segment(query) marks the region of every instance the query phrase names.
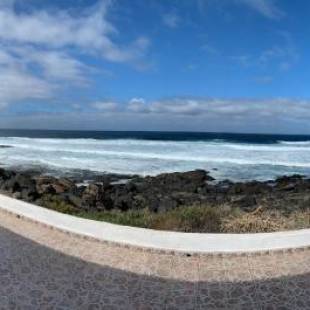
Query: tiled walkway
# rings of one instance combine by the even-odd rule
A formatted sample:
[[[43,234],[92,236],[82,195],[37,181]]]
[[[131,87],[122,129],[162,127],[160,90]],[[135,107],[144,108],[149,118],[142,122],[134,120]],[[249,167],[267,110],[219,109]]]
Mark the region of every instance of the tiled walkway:
[[[133,309],[291,309],[310,309],[310,250],[247,256],[194,256],[159,254],[110,245],[73,236],[26,221],[0,211],[0,309]]]

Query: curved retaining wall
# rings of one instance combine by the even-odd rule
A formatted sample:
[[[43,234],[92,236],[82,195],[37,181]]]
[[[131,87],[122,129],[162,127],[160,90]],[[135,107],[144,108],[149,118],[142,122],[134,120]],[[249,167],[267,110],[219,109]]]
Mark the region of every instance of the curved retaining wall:
[[[124,226],[84,219],[63,214],[5,196],[0,195],[0,210],[11,213],[29,220],[71,233],[101,241],[115,243],[123,245],[158,251],[173,252],[214,254],[217,253],[242,253],[261,252],[273,250],[284,250],[310,247],[310,229],[270,233],[244,234],[212,234],[186,233],[162,231]]]

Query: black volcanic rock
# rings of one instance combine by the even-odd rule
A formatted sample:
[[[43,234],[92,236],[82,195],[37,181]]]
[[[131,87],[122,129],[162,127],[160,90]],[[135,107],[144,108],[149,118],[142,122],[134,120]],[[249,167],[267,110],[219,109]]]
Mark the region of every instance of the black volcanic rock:
[[[229,187],[229,193],[233,195],[240,195],[238,194],[247,195],[252,195],[266,193],[271,191],[271,188],[267,183],[255,181],[250,181],[252,182],[247,182],[243,183],[239,182],[235,183],[231,183]]]
[[[19,197],[24,200],[28,201],[32,201],[36,199],[39,195],[36,189],[36,185],[35,181],[26,174],[20,174],[20,173],[15,175],[11,174],[11,176],[4,181],[1,185],[1,190],[10,192],[11,193],[21,193],[15,197]]]
[[[2,182],[3,183],[4,181],[9,179],[16,174],[17,173],[15,173],[12,171],[7,170],[0,168],[0,187]]]
[[[0,149],[8,148],[12,148],[14,146],[6,145],[0,145]]]
[[[60,178],[58,179],[54,177],[50,176],[40,176],[35,178],[36,182],[37,191],[41,194],[50,194],[55,193],[60,194],[68,192],[72,192],[75,190],[76,186],[74,182],[66,178]]]
[[[76,210],[97,211],[116,209],[122,211],[148,208],[152,212],[159,212],[163,213],[181,206],[204,205],[219,206],[224,204],[247,212],[251,212],[262,205],[270,209],[279,209],[289,212],[296,210],[310,208],[310,180],[302,176],[297,175],[281,177],[275,180],[266,182],[253,181],[247,182],[234,182],[227,180],[215,183],[206,171],[198,170],[186,172],[166,173],[150,177],[140,177],[136,176],[124,183],[113,183],[117,177],[101,178],[94,182],[87,185],[79,186],[69,178],[59,178],[26,172],[22,173],[0,168],[0,190],[10,194],[19,199],[40,204],[42,202],[55,204],[60,203],[64,209],[68,205]]]
[[[196,170],[182,173],[180,172],[160,174],[160,175],[153,177],[147,177],[141,180],[137,184],[137,188],[141,191],[151,191],[170,192],[177,191],[196,192],[199,187],[205,186],[207,181],[211,181],[215,179],[209,176],[207,172],[203,170]]]

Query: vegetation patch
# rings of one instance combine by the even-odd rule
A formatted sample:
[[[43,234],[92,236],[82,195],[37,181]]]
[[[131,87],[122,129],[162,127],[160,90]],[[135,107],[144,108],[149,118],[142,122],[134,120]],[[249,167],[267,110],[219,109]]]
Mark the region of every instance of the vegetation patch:
[[[125,182],[114,182],[115,176],[104,175],[97,180],[84,185],[78,185],[76,180],[65,178],[58,178],[33,172],[21,173],[9,170],[0,169],[0,191],[17,199],[23,200],[59,212],[89,219],[109,222],[122,225],[164,230],[188,232],[223,233],[247,233],[270,232],[306,228],[310,228],[310,179],[299,175],[285,176],[269,181],[232,182],[228,180],[215,183],[206,171],[198,170],[180,173],[161,174],[153,177],[132,177]]]
[[[165,230],[185,232],[216,233],[249,233],[272,232],[295,229],[300,229],[310,227],[310,210],[296,211],[289,214],[284,214],[276,210],[266,210],[258,208],[257,210],[251,213],[246,213],[240,209],[225,205],[220,206],[198,205],[181,207],[161,213],[150,212],[147,208],[138,210],[134,210],[122,211],[118,210],[102,211],[82,211],[74,207],[73,205],[58,201],[54,199],[44,201],[43,206],[56,211],[88,219],[99,221],[104,221],[116,224],[130,226],[160,230]]]

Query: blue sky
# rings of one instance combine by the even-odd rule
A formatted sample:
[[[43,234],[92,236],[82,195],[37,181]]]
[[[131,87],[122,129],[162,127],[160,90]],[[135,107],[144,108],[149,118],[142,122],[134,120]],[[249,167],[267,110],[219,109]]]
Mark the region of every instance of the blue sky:
[[[23,128],[130,130],[169,130],[298,133],[310,133],[310,86],[310,45],[309,41],[310,27],[308,16],[310,11],[310,2],[306,0],[169,0],[117,0],[113,1],[79,0],[56,1],[40,0],[0,0],[0,128]]]

